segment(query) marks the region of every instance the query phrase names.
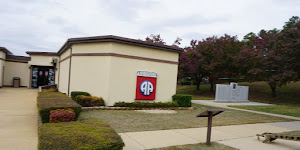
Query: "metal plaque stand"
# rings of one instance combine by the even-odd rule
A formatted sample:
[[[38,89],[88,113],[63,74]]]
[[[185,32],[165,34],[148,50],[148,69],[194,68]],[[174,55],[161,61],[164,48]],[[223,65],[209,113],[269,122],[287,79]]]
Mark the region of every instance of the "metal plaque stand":
[[[209,109],[196,116],[197,117],[208,117],[207,135],[206,145],[210,145],[211,138],[211,134],[212,120],[213,117],[225,111],[224,109]]]

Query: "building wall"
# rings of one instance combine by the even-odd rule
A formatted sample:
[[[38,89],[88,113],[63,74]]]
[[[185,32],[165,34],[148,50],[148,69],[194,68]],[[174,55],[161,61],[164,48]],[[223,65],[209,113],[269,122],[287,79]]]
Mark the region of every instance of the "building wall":
[[[28,62],[29,64],[29,65],[44,66],[53,66],[52,62],[52,58],[54,58],[58,59],[60,57],[56,56],[40,55],[30,55],[31,59],[32,60]]]
[[[169,63],[159,62],[129,58],[126,58],[114,56],[72,56],[70,91],[85,91],[90,93],[94,96],[103,97],[107,105],[112,105],[116,102],[121,101],[133,102],[135,98],[137,71],[149,71],[158,73],[157,81],[156,98],[155,102],[159,101],[164,102],[171,101],[171,96],[176,93],[177,69],[178,65]],[[80,53],[113,53],[134,56],[165,60],[168,61],[178,62],[178,53],[137,46],[133,46],[126,44],[107,42],[102,43],[74,44],[72,46],[73,54]],[[67,61],[60,63],[61,69],[60,77],[65,77],[65,79],[60,78],[60,91],[66,93],[67,91],[67,80],[68,68]],[[68,55],[64,55],[65,58]]]
[[[72,56],[71,76],[70,87],[70,93],[73,91],[86,91],[93,95],[101,95],[104,99],[108,99],[108,90],[109,78],[110,62],[111,56]],[[85,53],[107,53],[111,52],[111,48],[112,42],[103,42],[101,43],[92,43],[72,44],[72,54]]]
[[[109,90],[109,102],[112,106],[115,102],[124,101],[131,102],[135,101],[136,89],[137,71],[145,71],[154,72],[158,74],[157,80],[156,93],[156,99],[152,102],[167,102],[172,100],[172,95],[176,94],[177,71],[178,65],[169,63],[151,61],[127,58],[117,57],[113,57],[111,61],[110,81]],[[175,62],[178,62],[178,58],[179,54],[177,52],[173,52],[162,50],[144,47],[125,44],[117,43],[112,43],[112,52],[114,53],[142,57],[157,59]]]
[[[74,44],[72,45],[73,49],[72,52],[73,54],[78,53],[106,53],[111,52],[112,48],[112,42],[103,42],[99,43],[88,43]]]
[[[7,86],[12,86],[13,84],[13,77],[19,77],[21,81],[20,84],[22,86],[24,86],[29,87],[30,77],[30,71],[28,63],[14,62],[7,61],[5,62],[4,73],[4,85]]]
[[[177,52],[173,52],[162,50],[151,48],[144,47],[131,45],[119,43],[112,43],[112,51],[115,53],[129,55],[144,57],[158,59],[172,61],[178,62],[178,54]]]
[[[73,57],[72,58],[71,77],[70,88],[70,92],[75,91],[84,91],[88,92],[92,95],[96,96],[100,96],[104,98],[104,99],[108,99],[109,98],[108,91],[109,82],[110,74],[109,76],[110,65],[110,61],[111,57],[109,56],[75,56]]]
[[[62,60],[68,57],[70,54],[71,49],[70,48],[68,49],[63,53],[60,55],[60,60]]]
[[[60,60],[63,60],[64,58],[65,60],[61,62],[59,62],[58,67],[59,65],[59,69],[55,72],[60,76],[57,78],[58,80],[59,81],[55,83],[58,83],[58,90],[63,93],[68,93],[69,74],[69,70],[70,58],[68,58],[67,57],[70,55],[70,49],[69,49],[64,52],[64,53],[60,55]],[[65,58],[67,58],[67,59],[65,59]]]
[[[3,85],[4,81],[3,82],[4,79],[4,75],[3,77],[4,73],[4,68],[5,64],[6,54],[2,51],[0,51],[0,86],[1,88],[4,84]]]
[[[113,57],[111,61],[111,65],[109,91],[109,105],[113,105],[116,102],[123,101],[128,102],[132,102],[135,100],[136,90],[137,71],[145,71],[154,72],[158,74],[157,78],[156,91],[156,99],[152,102],[167,102],[172,100],[170,97],[176,93],[177,69],[178,65],[174,64],[155,62],[142,60],[123,58],[117,57]]]

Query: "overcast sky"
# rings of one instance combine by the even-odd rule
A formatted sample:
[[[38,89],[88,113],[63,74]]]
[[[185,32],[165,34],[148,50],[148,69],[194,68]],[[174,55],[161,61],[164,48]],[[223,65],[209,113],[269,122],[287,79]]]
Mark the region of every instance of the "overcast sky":
[[[244,35],[250,32],[258,32],[262,29],[271,29],[276,28],[281,29],[285,22],[291,17],[300,15],[300,0],[180,0],[79,0],[0,0],[0,46],[6,47],[16,55],[26,55],[25,51],[50,51],[57,52],[59,49],[68,38],[105,35],[114,35],[138,39],[142,39],[151,34],[160,34],[167,44],[172,44],[176,37],[183,38],[182,47],[187,46],[192,39],[200,40],[207,37],[215,35],[220,36],[226,33],[232,35],[237,35],[240,40]]]

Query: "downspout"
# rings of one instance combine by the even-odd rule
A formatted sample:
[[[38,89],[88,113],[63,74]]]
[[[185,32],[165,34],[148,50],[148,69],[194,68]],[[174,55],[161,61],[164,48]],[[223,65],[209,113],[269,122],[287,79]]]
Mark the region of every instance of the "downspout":
[[[59,65],[58,68],[59,66],[58,71],[58,79],[57,88],[59,91],[59,87],[60,75],[60,65],[61,61],[60,63],[61,57],[60,55],[59,58],[59,62],[58,60]]]
[[[32,65],[30,65],[29,68],[30,71],[29,82],[28,88],[32,88]]]
[[[70,82],[71,74],[71,70],[72,56],[72,45],[70,48],[70,57],[69,68],[69,72],[68,85],[68,96],[70,96]]]

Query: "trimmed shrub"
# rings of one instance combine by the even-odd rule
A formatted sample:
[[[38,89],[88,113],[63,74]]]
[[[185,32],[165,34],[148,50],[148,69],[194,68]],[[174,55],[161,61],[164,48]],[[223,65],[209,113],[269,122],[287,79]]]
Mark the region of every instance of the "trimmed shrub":
[[[74,110],[75,114],[75,116],[74,120],[76,121],[78,118],[81,111],[82,107],[65,94],[58,92],[48,92],[48,90],[44,90],[43,92],[39,92],[38,97],[38,107],[40,116],[43,123],[48,123],[49,121],[50,112],[51,110],[62,109],[66,109],[70,108]]]
[[[50,92],[57,92],[57,89],[51,88],[46,91]]]
[[[183,85],[191,85],[191,81],[181,81],[180,84]]]
[[[75,114],[74,110],[69,108],[70,109],[62,109],[52,110],[50,111],[50,115],[49,119],[50,118],[49,122],[51,123],[66,122],[74,121],[75,115]]]
[[[102,97],[87,96],[81,95],[77,95],[76,99],[75,101],[79,104],[84,107],[102,106],[105,106],[104,101],[102,98]]]
[[[76,91],[72,91],[71,94],[71,98],[74,100],[76,100],[76,97],[79,95],[91,96],[88,92]]]
[[[91,150],[120,150],[123,148],[124,144],[120,136],[116,133],[114,129],[110,127],[107,123],[101,121],[89,120],[72,122],[48,123],[42,125],[39,129],[39,140],[38,149],[43,150],[69,150],[73,149],[80,150],[82,149],[87,150],[93,149]]]
[[[191,105],[192,95],[182,95],[176,94],[172,96],[173,102],[174,102],[178,103],[179,107],[191,107]]]
[[[178,104],[175,102],[170,102],[166,103],[158,102],[149,103],[145,102],[117,102],[113,105],[116,107],[127,107],[144,108],[165,108],[174,107],[178,107]]]

